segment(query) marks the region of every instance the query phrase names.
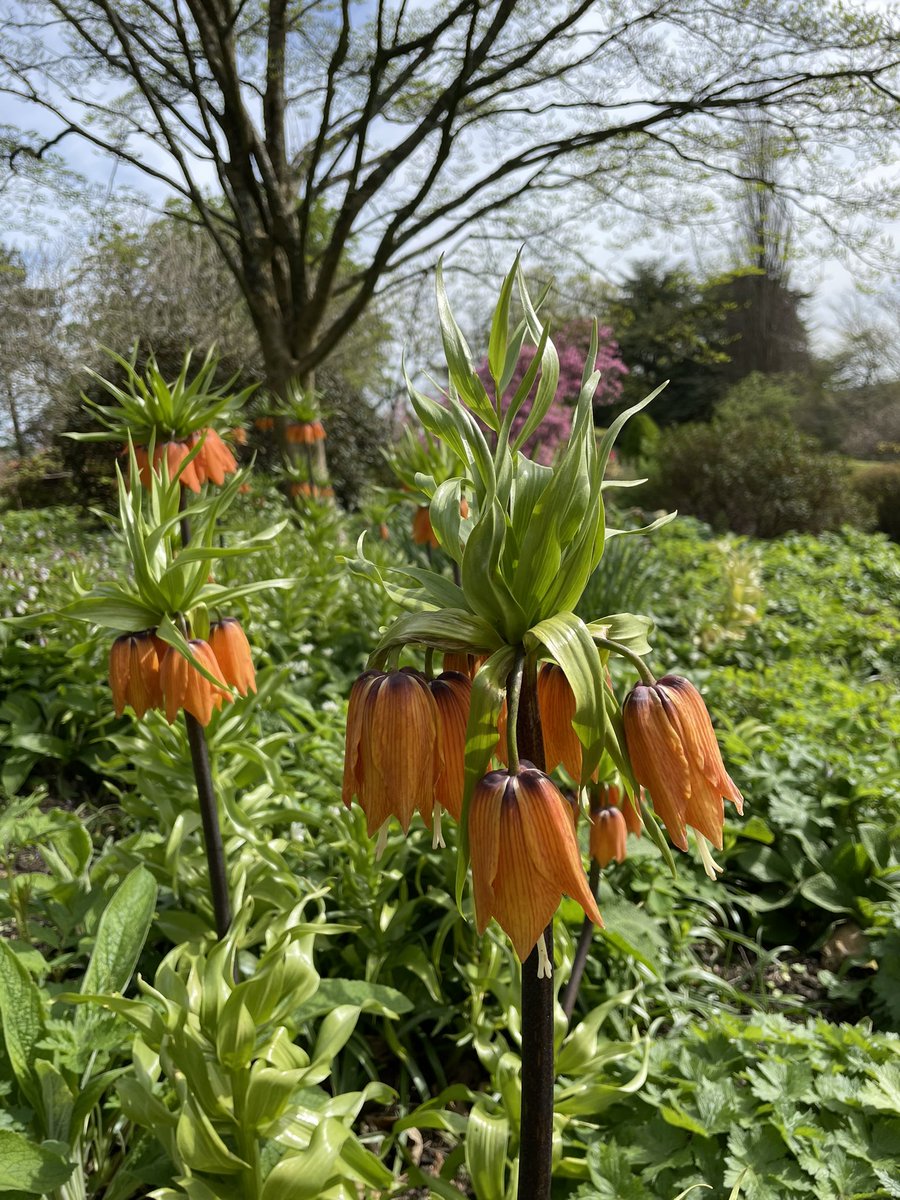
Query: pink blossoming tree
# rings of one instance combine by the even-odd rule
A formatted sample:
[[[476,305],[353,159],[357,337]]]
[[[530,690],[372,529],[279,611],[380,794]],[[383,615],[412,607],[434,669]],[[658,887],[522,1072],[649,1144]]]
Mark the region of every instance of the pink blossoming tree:
[[[559,445],[567,440],[571,431],[574,406],[581,387],[582,371],[590,340],[590,323],[586,321],[570,321],[552,334],[559,356],[560,372],[556,398],[536,434],[525,443],[522,451],[535,461],[545,465],[552,463]],[[608,327],[599,327],[599,346],[596,365],[602,376],[593,400],[595,409],[611,405],[620,399],[623,388],[623,379],[629,369],[620,356],[619,347]],[[534,347],[524,347],[515,372],[501,402],[504,409],[517,390],[536,352]],[[513,436],[522,428],[532,408],[536,392],[536,384],[512,423]],[[493,387],[486,358],[477,370],[490,395]]]

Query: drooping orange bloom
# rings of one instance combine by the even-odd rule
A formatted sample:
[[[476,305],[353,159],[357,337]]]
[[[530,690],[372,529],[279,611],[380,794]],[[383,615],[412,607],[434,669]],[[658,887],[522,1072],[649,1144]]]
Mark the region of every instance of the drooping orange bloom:
[[[614,806],[620,809],[624,818],[626,827],[628,832],[640,837],[643,830],[643,823],[639,813],[639,809],[624,790],[615,784],[601,784],[598,788],[598,798],[602,807]],[[640,793],[643,794],[643,788],[639,788]]]
[[[468,817],[477,929],[482,933],[493,916],[510,938],[521,962],[528,957],[556,910],[563,894],[568,894],[581,905],[587,917],[602,926],[602,921],[585,876],[569,807],[558,789],[544,773],[523,762],[517,775],[504,770],[492,771],[477,784]]]
[[[381,828],[393,815],[407,833],[414,812],[418,810],[427,825],[431,826],[437,783],[444,769],[443,743],[437,706],[424,675],[405,668],[391,673],[367,673],[358,679],[351,694],[351,710],[348,715],[343,796],[346,805],[356,796],[365,813],[370,836]]]
[[[286,426],[286,439],[289,443],[310,445],[325,439],[326,435],[324,427],[320,420],[301,422],[292,422]]]
[[[741,794],[725,770],[708,712],[701,696],[689,681],[679,676],[666,676],[652,685],[639,683],[627,697],[623,706],[623,718],[628,752],[637,781],[649,790],[654,808],[659,814],[673,842],[684,851],[688,848],[686,826],[694,828],[716,847],[721,849],[724,818],[723,796],[729,798],[742,813],[743,802]]]
[[[469,505],[467,500],[464,495],[460,500],[459,509],[460,517],[465,520],[469,515]]]
[[[257,689],[250,645],[239,622],[233,618],[226,618],[212,624],[210,630],[209,644],[221,670],[221,677],[225,683],[235,688],[244,697],[251,691],[255,693]]]
[[[589,842],[591,856],[604,869],[611,861],[622,862],[626,857],[627,827],[623,813],[618,807],[607,806],[591,810],[591,824]]]
[[[126,705],[130,705],[138,718],[143,717],[148,710],[161,707],[162,699],[160,680],[160,646],[165,646],[156,639],[150,630],[116,638],[111,648],[109,663],[109,678],[116,716],[121,716]]]
[[[428,545],[434,549],[438,548],[439,543],[432,526],[429,507],[424,505],[418,507],[413,519],[412,530],[412,538],[415,545]]]
[[[274,417],[269,416],[262,416],[254,420],[254,427],[261,432],[269,432],[273,430],[275,425]]]
[[[224,687],[217,687],[208,680],[178,651],[170,647],[161,662],[160,675],[166,718],[171,725],[182,708],[191,714],[204,726],[209,723],[214,708],[219,709],[224,700],[231,700],[230,693]],[[215,677],[222,680],[222,671],[209,643],[195,638],[189,644],[195,658]]]
[[[576,700],[572,689],[562,669],[556,663],[547,663],[540,670],[537,683],[538,702],[543,734],[545,761],[546,768],[549,774],[561,763],[567,772],[577,783],[580,779],[582,764],[582,745],[571,723],[576,711]]]
[[[329,499],[334,497],[334,489],[330,486],[321,486],[317,484],[306,481],[292,483],[290,487],[290,493],[292,497],[302,496],[307,498],[316,499]]]
[[[203,437],[203,443],[193,463],[198,480],[203,483],[208,480],[217,486],[222,486],[226,475],[235,473],[238,468],[237,463],[231,450],[214,429],[199,430],[189,438],[189,445],[192,449]]]
[[[465,675],[473,679],[480,667],[486,660],[489,655],[466,653],[448,652],[443,655],[442,665],[445,672],[457,672]]]
[[[185,441],[170,441],[161,443],[155,447],[152,460],[153,468],[158,470],[164,456],[166,460],[169,480],[174,479],[183,461],[190,452],[191,448]],[[139,478],[142,486],[149,489],[151,483],[150,460],[147,446],[135,446],[134,449]],[[184,469],[180,476],[181,485],[196,493],[200,491],[200,482],[196,469],[196,460],[192,460]]]
[[[446,671],[428,684],[437,707],[444,755],[444,769],[437,781],[435,797],[439,804],[451,814],[456,821],[460,821],[464,788],[466,732],[471,698],[471,681],[466,674]]]
[[[230,438],[236,444],[242,446],[246,446],[248,442],[248,436],[246,431],[243,427],[240,426],[230,429]]]

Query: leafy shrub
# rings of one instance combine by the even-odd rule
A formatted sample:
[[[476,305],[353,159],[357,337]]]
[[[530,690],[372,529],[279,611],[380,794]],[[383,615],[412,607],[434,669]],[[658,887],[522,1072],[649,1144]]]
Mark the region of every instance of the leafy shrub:
[[[661,433],[658,424],[645,412],[639,412],[628,421],[618,436],[616,444],[618,452],[623,459],[634,461],[653,457],[657,450]]]
[[[650,487],[641,498],[652,506],[662,502],[709,522],[715,527],[762,538],[774,538],[791,531],[819,532],[840,527],[843,523],[867,523],[869,513],[849,483],[850,469],[838,456],[822,454],[813,441],[785,422],[767,417],[751,421],[727,406],[708,425],[690,424],[666,432],[659,446],[657,469]]]
[[[874,507],[877,528],[888,535],[894,542],[900,542],[900,463],[886,464],[869,466],[860,472],[853,479],[854,486],[863,498]]]

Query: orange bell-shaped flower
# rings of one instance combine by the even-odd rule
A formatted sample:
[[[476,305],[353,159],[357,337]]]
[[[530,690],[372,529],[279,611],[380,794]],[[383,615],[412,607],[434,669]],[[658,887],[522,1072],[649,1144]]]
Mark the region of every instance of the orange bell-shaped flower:
[[[598,797],[602,807],[614,806],[620,809],[624,818],[627,831],[640,838],[643,830],[643,825],[637,801],[633,801],[624,790],[615,784],[600,784],[598,790]],[[643,794],[643,787],[638,791]]]
[[[504,770],[492,771],[476,785],[469,813],[469,830],[477,928],[482,934],[492,916],[509,936],[520,961],[524,961],[539,942],[543,946],[542,932],[552,918],[564,893],[579,902],[587,917],[602,926],[596,902],[589,889],[577,843],[571,812],[561,793],[544,773],[524,762],[516,775]]]
[[[154,451],[153,458],[153,467],[157,469],[164,456],[167,464],[169,480],[173,480],[193,447],[184,441],[169,441],[157,446]],[[196,460],[193,460],[184,467],[179,478],[180,485],[195,493],[200,493],[200,480],[197,473]]]
[[[143,717],[148,710],[161,707],[162,699],[160,680],[160,644],[151,631],[144,631],[139,633],[121,636],[114,641],[110,651],[109,676],[116,716],[121,716],[126,705],[130,705],[138,718]]]
[[[223,700],[231,700],[230,693],[223,687],[217,687],[207,680],[181,653],[170,647],[162,660],[160,675],[166,718],[171,725],[182,708],[191,714],[205,727],[209,722],[214,708],[221,708]],[[196,639],[189,643],[195,658],[216,678],[222,679],[221,669],[212,650],[207,642]]]
[[[627,828],[623,813],[619,808],[612,806],[592,809],[589,842],[591,857],[603,868],[613,861],[621,863],[626,857]]]
[[[724,818],[723,797],[730,798],[740,813],[744,807],[741,794],[725,770],[708,712],[700,694],[687,680],[677,676],[666,676],[653,685],[639,683],[627,697],[622,708],[627,748],[636,780],[649,790],[655,810],[659,813],[673,842],[684,851],[688,848],[686,826],[694,828],[716,847],[721,849]]]
[[[438,548],[439,543],[432,526],[429,507],[426,505],[418,507],[413,519],[412,530],[412,541],[418,545],[428,545],[434,549]]]
[[[446,671],[428,684],[437,707],[444,755],[444,769],[438,779],[435,792],[436,801],[458,821],[461,817],[464,785],[466,732],[471,698],[471,682],[467,675]]]
[[[251,691],[255,693],[257,689],[250,645],[239,622],[233,618],[226,618],[212,624],[210,630],[209,644],[220,667],[220,675],[224,682],[238,691],[240,695],[245,696]]]
[[[576,783],[580,780],[582,765],[582,745],[572,725],[576,704],[574,693],[562,669],[556,663],[547,663],[540,670],[537,682],[538,703],[542,727],[546,770],[550,773],[561,764]]]
[[[446,652],[443,656],[442,662],[444,672],[457,672],[466,676],[472,680],[481,666],[487,659],[488,655],[456,652]]]
[[[435,806],[435,789],[444,768],[444,759],[438,709],[424,676],[408,669],[358,679],[351,697],[352,710],[348,716],[344,795],[346,804],[355,794],[365,813],[370,836],[384,826],[391,816],[396,816],[406,833],[414,813],[417,809],[430,827]]]
[[[194,433],[188,441],[191,448],[203,437],[203,443],[194,460],[193,465],[199,482],[203,483],[208,480],[217,486],[222,486],[226,475],[235,473],[238,469],[236,460],[231,450],[212,427]]]

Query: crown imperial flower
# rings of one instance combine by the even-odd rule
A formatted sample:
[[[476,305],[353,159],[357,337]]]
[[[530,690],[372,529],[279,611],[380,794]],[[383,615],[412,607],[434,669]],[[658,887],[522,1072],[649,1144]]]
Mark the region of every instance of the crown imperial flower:
[[[612,860],[621,863],[626,857],[627,828],[624,815],[618,807],[608,806],[591,811],[591,824],[589,842],[591,857],[604,869]]]
[[[412,529],[412,538],[415,545],[428,545],[433,549],[439,548],[439,543],[432,526],[429,507],[424,505],[418,507],[413,518]]]
[[[208,725],[214,708],[219,709],[224,700],[230,700],[231,696],[225,688],[214,685],[204,676],[179,651],[169,648],[161,662],[160,677],[166,720],[172,724],[182,708],[193,715],[202,726]],[[189,642],[193,655],[214,677],[222,679],[221,668],[208,642],[196,639]]]
[[[210,630],[209,645],[218,663],[222,680],[237,690],[240,695],[245,696],[251,691],[255,693],[257,689],[250,645],[239,622],[233,618],[226,618],[212,624]]]
[[[683,850],[687,849],[687,826],[691,826],[717,848],[721,848],[724,819],[723,797],[730,798],[740,814],[744,808],[741,794],[725,770],[707,708],[700,694],[689,681],[679,676],[671,675],[658,680],[655,684],[637,684],[622,705],[627,748],[636,780],[649,790],[653,803],[674,843]]]
[[[571,723],[576,711],[575,695],[562,669],[556,663],[547,663],[540,670],[537,682],[537,691],[544,743],[545,764],[548,774],[561,764],[576,783],[580,779],[582,764],[582,745]]]
[[[545,774],[524,761],[518,774],[502,770],[489,772],[477,785],[470,805],[469,830],[477,928],[482,934],[492,916],[510,937],[519,960],[524,962],[554,914],[564,893],[576,900],[590,919],[602,926],[601,917],[587,883],[576,838],[571,812],[561,793]]]
[[[189,437],[188,444],[191,449],[202,439],[201,447],[192,463],[198,481],[202,484],[208,480],[217,486],[223,486],[226,474],[234,474],[238,469],[236,460],[231,450],[214,429],[210,427],[199,431]]]
[[[150,709],[161,707],[162,697],[160,682],[160,666],[161,648],[165,650],[164,644],[158,642],[150,630],[116,638],[111,647],[109,665],[109,678],[116,716],[121,716],[126,705],[130,705],[139,719]]]
[[[468,676],[458,672],[446,671],[427,684],[437,706],[444,755],[444,769],[437,781],[435,796],[439,804],[458,822],[461,817],[465,768],[465,745],[471,695],[471,681]]]
[[[430,827],[435,803],[435,788],[444,769],[443,745],[437,705],[425,678],[419,673],[406,668],[391,673],[367,672],[358,678],[351,692],[346,738],[343,800],[348,805],[355,794],[366,815],[369,836],[384,826],[391,816],[396,816],[406,833],[416,809]]]

